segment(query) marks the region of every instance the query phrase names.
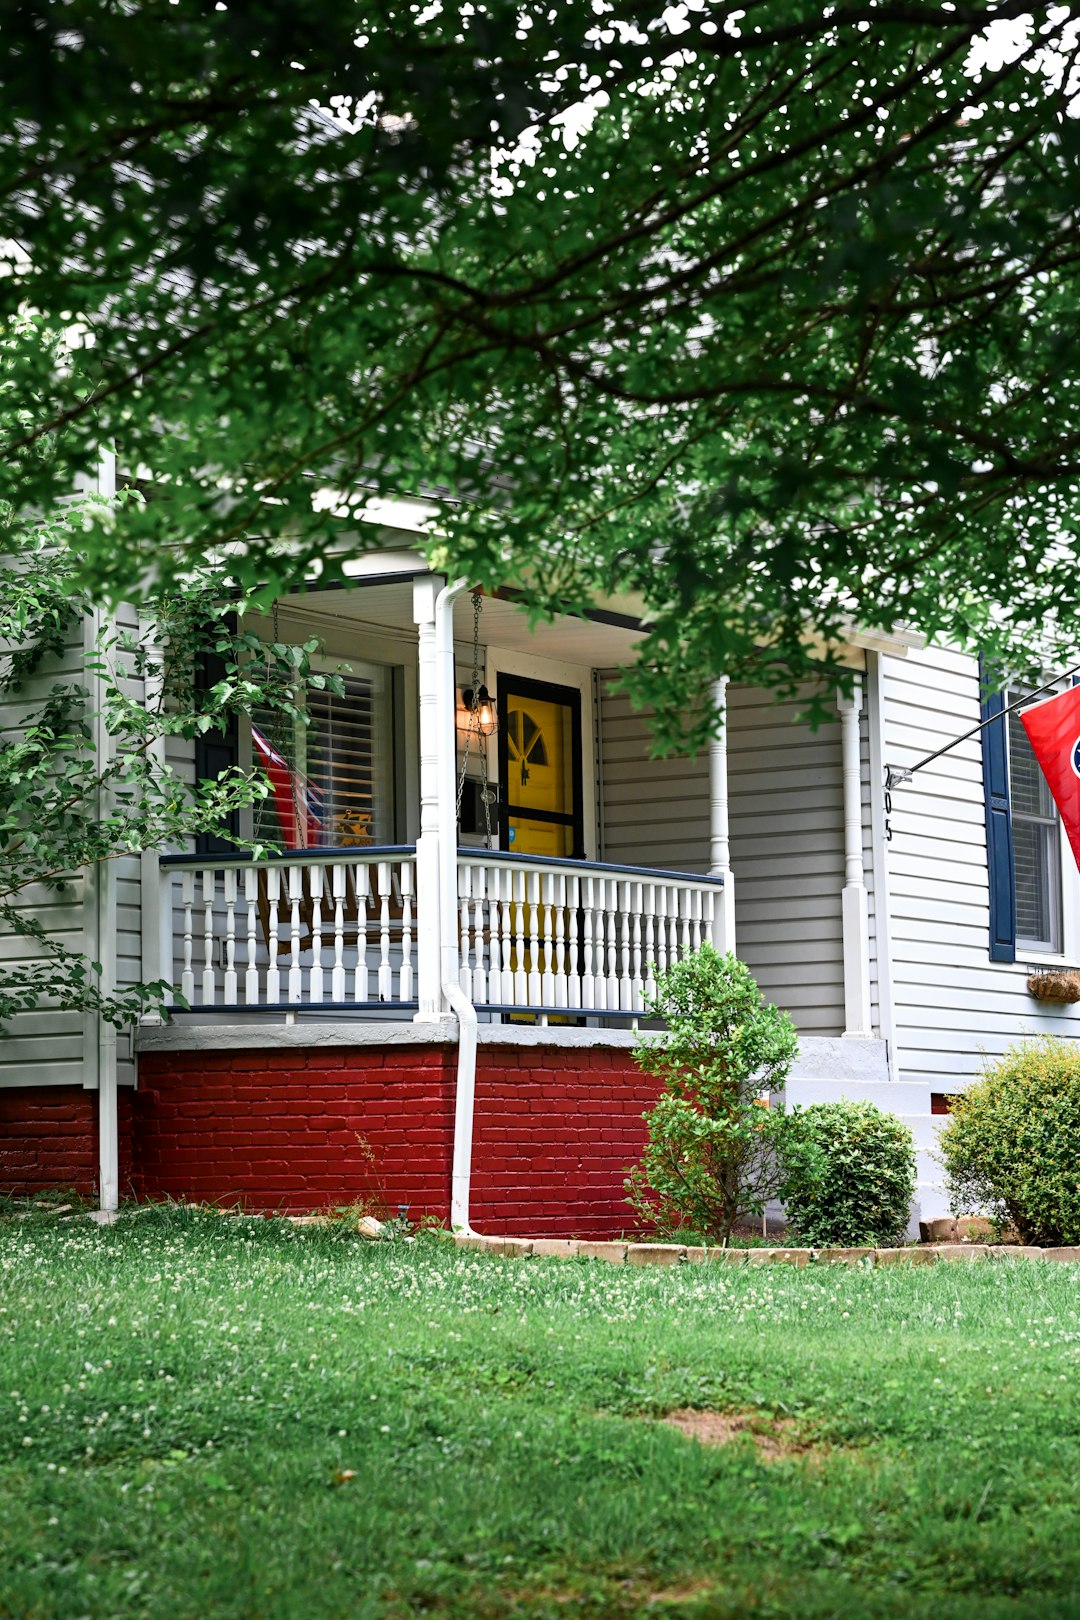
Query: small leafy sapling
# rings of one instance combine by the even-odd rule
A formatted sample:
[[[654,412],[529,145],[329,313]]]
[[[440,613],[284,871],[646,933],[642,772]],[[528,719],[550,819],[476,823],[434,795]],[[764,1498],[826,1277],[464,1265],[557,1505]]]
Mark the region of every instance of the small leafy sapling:
[[[644,1038],[635,1049],[635,1058],[642,1070],[662,1081],[662,1092],[645,1116],[647,1139],[640,1163],[631,1170],[625,1184],[629,1202],[642,1218],[667,1232],[690,1226],[725,1246],[738,1220],[760,1214],[779,1186],[780,1175],[775,1144],[778,1121],[767,1106],[767,1093],[781,1091],[797,1051],[796,1029],[788,1015],[766,1001],[745,964],[707,944],[660,976],[650,1008],[668,1025],[666,1035]]]

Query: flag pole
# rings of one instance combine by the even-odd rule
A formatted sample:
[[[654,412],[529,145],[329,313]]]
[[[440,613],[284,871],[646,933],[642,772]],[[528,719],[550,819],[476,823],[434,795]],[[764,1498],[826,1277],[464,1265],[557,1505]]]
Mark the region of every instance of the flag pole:
[[[983,721],[910,767],[896,767],[886,764],[886,792],[911,781],[915,773],[1015,710],[1028,705],[1043,694],[1052,692],[1060,681],[1080,674],[1079,664],[1036,690],[1027,694]]]

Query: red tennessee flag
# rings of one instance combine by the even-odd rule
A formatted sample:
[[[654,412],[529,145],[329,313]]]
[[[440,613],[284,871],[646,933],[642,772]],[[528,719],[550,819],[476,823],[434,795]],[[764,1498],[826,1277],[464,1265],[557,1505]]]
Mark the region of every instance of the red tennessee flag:
[[[1060,812],[1075,859],[1080,868],[1080,685],[1021,711],[1020,717],[1038,762]]]

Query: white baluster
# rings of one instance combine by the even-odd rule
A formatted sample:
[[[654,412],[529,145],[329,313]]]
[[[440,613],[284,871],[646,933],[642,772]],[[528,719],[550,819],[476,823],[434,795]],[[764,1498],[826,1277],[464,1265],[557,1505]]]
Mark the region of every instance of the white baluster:
[[[464,994],[471,999],[471,987],[472,979],[469,936],[470,902],[472,891],[472,869],[467,861],[459,860],[457,876],[458,910],[458,972],[459,984]]]
[[[412,937],[412,907],[414,870],[411,861],[406,859],[401,862],[399,876],[402,904],[401,964],[399,978],[399,997],[403,1002],[411,1001],[413,992]]]
[[[607,1008],[614,1010],[620,1007],[618,972],[617,941],[618,883],[612,878],[606,881],[606,919],[607,923],[605,1004]]]
[[[667,884],[657,886],[657,944],[656,961],[658,979],[666,972],[668,967],[669,921],[668,912],[671,890]]]
[[[249,1006],[256,1006],[259,1002],[259,978],[257,956],[258,947],[257,936],[258,913],[257,908],[259,869],[252,863],[244,868],[244,891],[247,908],[247,939],[245,985],[245,1003]]]
[[[268,946],[269,958],[267,974],[267,1003],[274,1005],[281,1003],[281,977],[279,965],[279,904],[281,892],[281,868],[272,864],[266,870],[268,913]]]
[[[534,870],[527,873],[529,954],[528,971],[528,1006],[541,1006],[542,992],[540,935],[540,873]]]
[[[642,920],[644,884],[636,879],[629,885],[632,905],[632,938],[631,991],[630,1008],[635,1011],[641,1011],[643,1004]]]
[[[624,880],[618,884],[620,916],[619,922],[620,938],[619,1004],[621,1010],[630,1010],[632,1006],[631,933],[630,909],[631,901],[631,884]]]
[[[700,947],[703,936],[702,922],[704,911],[704,894],[702,890],[696,889],[691,892],[692,909],[691,926],[691,951],[695,954]]]
[[[288,981],[288,1003],[298,1004],[302,1001],[301,937],[302,925],[301,906],[303,895],[303,867],[294,865],[288,868],[287,879],[290,910],[290,935],[291,945]]]
[[[486,867],[488,986],[488,1001],[498,1003],[502,998],[502,954],[500,933],[501,921],[500,899],[501,895],[500,871],[497,865]]]
[[[566,905],[567,879],[564,874],[556,874],[551,878],[553,894],[555,946],[555,1006],[564,1007],[569,1006],[569,995],[566,962]]]
[[[655,995],[656,986],[655,975],[657,959],[656,934],[657,900],[657,886],[653,883],[645,883],[644,888],[645,928],[644,961],[644,995],[647,1000]]]
[[[704,891],[703,896],[702,923],[702,937],[698,947],[706,941],[712,941],[713,933],[717,895],[715,890],[711,887]]]
[[[668,913],[667,917],[668,939],[668,957],[670,965],[674,966],[679,960],[679,936],[680,892],[675,886],[671,886],[668,891]]]
[[[488,1001],[488,978],[486,964],[484,917],[485,902],[487,891],[486,879],[487,875],[486,868],[479,866],[473,869],[472,885],[473,891],[473,932],[474,964],[472,978],[472,1000],[481,1003]]]
[[[235,960],[237,877],[235,868],[229,867],[224,870],[225,929],[224,952],[224,976],[223,997],[225,1005],[236,1005],[238,998],[238,984]]]
[[[331,1000],[340,1003],[345,1001],[344,926],[344,913],[346,893],[346,867],[338,861],[331,867],[331,887],[334,911],[334,961],[331,978]]]
[[[580,888],[580,878],[573,874],[567,881],[566,889],[567,899],[566,919],[568,942],[567,956],[568,980],[568,1005],[575,1009],[582,1005],[581,969],[579,936]]]
[[[513,935],[514,917],[513,898],[514,876],[512,869],[505,867],[495,868],[498,874],[501,921],[501,982],[500,999],[504,1005],[512,1005],[515,1000],[515,984]]]
[[[513,873],[513,891],[514,895],[513,910],[514,956],[515,963],[513,1004],[523,1007],[528,1005],[527,996],[527,959],[526,874],[522,869],[515,869]]]
[[[378,980],[380,1002],[389,1002],[392,998],[392,972],[390,956],[390,924],[391,868],[388,862],[379,862],[377,871],[378,891],[380,899],[380,958]]]
[[[194,1003],[193,940],[194,873],[188,868],[184,868],[182,874],[182,923],[183,961],[181,977],[181,992],[189,1006]]]
[[[309,894],[312,906],[312,921],[311,925],[312,939],[311,951],[312,957],[309,973],[309,999],[312,1004],[321,1004],[324,994],[324,973],[322,963],[322,910],[325,875],[323,865],[313,863],[308,869]]]
[[[583,879],[583,953],[581,1006],[588,1008],[596,1007],[596,955],[594,939],[596,919],[595,910],[597,879],[590,875]]]
[[[202,870],[201,885],[204,916],[203,922],[204,942],[204,963],[202,975],[201,1005],[214,1006],[216,999],[216,975],[213,958],[214,932],[214,906],[216,873],[211,867]]]
[[[365,864],[359,863],[352,868],[356,893],[357,919],[357,953],[354,977],[354,1000],[358,1003],[366,1003],[369,999],[369,974],[367,957],[368,945],[367,936],[370,889],[370,868]]]
[[[693,948],[691,934],[692,892],[685,887],[680,890],[680,960],[684,959],[691,954]]]
[[[542,1004],[549,1007],[555,1004],[554,949],[554,938],[553,917],[554,905],[553,878],[550,872],[538,874],[540,880],[542,949],[542,975],[540,992]]]

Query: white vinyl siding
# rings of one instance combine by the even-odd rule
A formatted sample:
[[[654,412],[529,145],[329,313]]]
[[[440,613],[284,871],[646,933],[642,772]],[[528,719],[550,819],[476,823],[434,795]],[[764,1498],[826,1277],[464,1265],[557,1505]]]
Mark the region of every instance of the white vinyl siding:
[[[794,720],[796,704],[777,705],[767,691],[732,687],[728,695],[728,744],[732,866],[735,878],[737,950],[769,998],[791,1012],[804,1034],[837,1035],[843,1030],[843,964],[840,896],[844,878],[842,784],[839,723],[827,724],[816,733]],[[625,696],[612,691],[609,677],[600,684],[601,859],[609,862],[703,873],[709,870],[709,773],[707,757],[651,759],[648,715],[634,712]]]
[[[647,713],[634,711],[625,695],[612,691],[609,677],[601,679],[599,691],[599,740],[602,807],[600,859],[613,864],[671,869],[701,875],[709,871],[709,779],[707,758],[678,756],[659,760],[650,757],[651,738]]]
[[[844,991],[841,895],[844,878],[843,795],[839,720],[824,724],[815,732],[797,720],[797,703],[777,703],[767,690],[733,686],[728,693],[729,735],[728,745],[732,864],[736,885],[736,934],[738,955],[749,965],[765,995],[792,1014],[802,1034],[838,1036],[844,1028]]]
[[[7,1033],[0,1036],[0,1086],[79,1084],[83,1081],[84,1018],[81,1013],[42,1009],[14,1015],[7,1023]],[[0,701],[0,740],[16,738],[55,682],[78,675],[82,668],[83,626],[77,621],[70,626],[63,655],[49,658],[23,688]],[[48,934],[74,952],[84,949],[83,879],[78,875],[60,891],[38,885],[24,891],[20,908],[35,918]],[[4,932],[0,934],[0,964],[32,960],[41,954],[32,941]]]
[[[928,1081],[934,1091],[958,1090],[978,1074],[985,1056],[995,1056],[1020,1038],[1041,1033],[1080,1035],[1080,1014],[1034,1000],[1027,991],[1028,964],[1023,944],[1014,965],[989,961],[989,901],[981,743],[978,734],[916,773],[912,782],[893,790],[892,836],[887,855],[890,877],[896,1037],[901,1078]],[[892,766],[909,766],[978,724],[980,717],[978,665],[974,657],[935,647],[902,659],[883,658],[886,757]],[[1068,872],[1065,881],[1075,886],[1076,873]]]

